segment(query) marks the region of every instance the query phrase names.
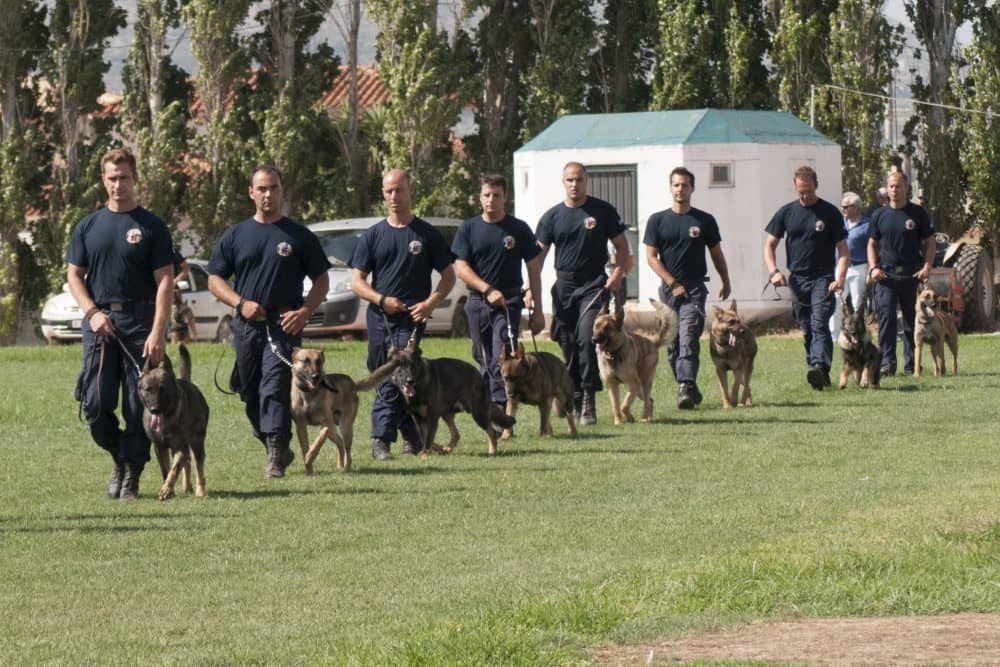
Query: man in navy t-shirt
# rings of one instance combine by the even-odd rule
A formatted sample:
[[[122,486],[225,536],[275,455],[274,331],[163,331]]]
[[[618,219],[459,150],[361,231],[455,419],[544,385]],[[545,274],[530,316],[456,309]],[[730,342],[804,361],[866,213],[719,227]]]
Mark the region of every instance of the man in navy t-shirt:
[[[802,166],[795,173],[793,182],[799,198],[780,208],[766,227],[767,237],[764,247],[764,257],[769,273],[770,283],[776,287],[788,285],[794,294],[793,313],[803,333],[808,369],[807,379],[812,389],[820,390],[830,385],[829,372],[832,361],[833,342],[828,324],[835,305],[834,293],[842,291],[849,258],[845,228],[838,208],[817,196],[818,178],[812,167]],[[786,238],[786,259],[790,275],[787,280],[777,267],[775,250],[782,236]]]
[[[544,327],[544,316],[541,307],[540,250],[534,235],[527,223],[506,213],[507,183],[505,178],[496,173],[482,176],[479,198],[483,214],[462,222],[451,245],[456,257],[455,270],[457,275],[469,287],[469,297],[464,305],[469,324],[473,356],[478,362],[493,401],[505,407],[507,397],[498,361],[505,346],[512,352],[516,347],[524,301],[522,295],[522,265],[526,266],[534,305],[529,320],[531,331],[537,335]]]
[[[382,192],[388,213],[387,217],[367,230],[359,240],[350,263],[352,270],[351,290],[370,304],[367,310],[368,352],[367,366],[372,371],[386,362],[391,344],[403,349],[411,336],[421,335],[436,306],[449,295],[455,283],[453,256],[442,234],[427,222],[413,215],[411,208],[411,184],[409,174],[402,169],[392,169],[383,176]],[[403,436],[403,453],[409,455],[418,453],[422,437],[407,410],[404,399],[389,378],[378,388],[372,410],[372,455],[375,460],[391,459],[390,444],[396,440],[398,430]],[[432,270],[440,273],[440,281],[432,292]]]
[[[264,479],[279,478],[295,457],[289,446],[291,435],[291,370],[289,361],[293,347],[301,345],[301,332],[313,311],[321,304],[327,293],[329,263],[316,236],[307,228],[282,214],[283,193],[281,175],[274,166],[258,166],[252,173],[249,195],[256,205],[254,216],[228,228],[216,243],[208,266],[210,290],[219,300],[236,308],[236,317],[230,324],[237,356],[230,383],[233,390],[239,392],[255,437],[264,444],[266,452]],[[308,295],[303,300],[304,279],[307,275],[313,283]],[[235,287],[227,280],[235,274]]]
[[[934,229],[924,209],[908,199],[909,190],[907,177],[902,171],[891,171],[886,179],[890,205],[875,210],[870,225],[867,251],[869,264],[869,284],[874,283],[874,302],[879,324],[878,340],[882,357],[880,374],[892,376],[896,371],[897,304],[903,316],[903,334],[904,373],[914,373],[914,335],[916,299],[919,283],[927,278],[932,267],[935,252]]]
[[[595,346],[592,340],[594,319],[607,306],[609,294],[615,291],[632,263],[624,225],[618,212],[610,203],[587,195],[587,174],[584,166],[578,162],[569,162],[563,169],[562,181],[566,194],[565,200],[548,210],[539,221],[535,234],[542,251],[540,264],[544,264],[549,248],[555,246],[555,267],[557,279],[552,289],[553,307],[552,338],[559,342],[573,385],[580,425],[596,424],[595,392],[601,388]],[[614,245],[618,264],[609,277],[604,271],[608,261],[607,241]]]
[[[164,222],[137,204],[135,189],[137,177],[135,158],[127,150],[113,149],[101,161],[102,180],[109,197],[106,206],[83,218],[75,227],[66,253],[68,289],[83,312],[83,363],[75,391],[95,442],[113,457],[113,470],[107,486],[108,497],[129,500],[137,499],[140,476],[149,457],[149,442],[142,424],[143,409],[138,396],[139,365],[144,357],[149,364],[158,365],[163,358],[173,285],[173,257],[171,236]],[[123,429],[114,413],[117,407],[121,392]]]
[[[644,240],[648,264],[662,281],[659,290],[660,300],[678,312],[679,326],[677,344],[670,349],[671,366],[678,385],[677,407],[690,410],[703,401],[697,383],[700,349],[699,339],[704,329],[707,273],[705,254],[707,250],[722,281],[718,296],[722,300],[729,296],[731,289],[727,265],[722,249],[718,224],[712,215],[691,206],[695,176],[684,167],[677,167],[670,173],[669,183],[672,200],[672,208],[652,214],[647,222]]]

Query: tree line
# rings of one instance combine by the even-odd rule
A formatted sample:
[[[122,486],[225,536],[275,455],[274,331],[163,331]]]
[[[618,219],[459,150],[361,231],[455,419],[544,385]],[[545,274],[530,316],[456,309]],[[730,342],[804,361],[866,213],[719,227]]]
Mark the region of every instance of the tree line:
[[[696,108],[777,109],[815,120],[816,127],[843,147],[843,187],[867,195],[880,185],[888,167],[908,159],[921,185],[924,201],[940,228],[954,232],[974,220],[984,225],[991,239],[1000,223],[1000,127],[990,110],[1000,110],[1000,4],[986,0],[903,0],[916,34],[909,38],[887,19],[882,0],[461,0],[454,22],[440,22],[438,0],[137,0],[134,34],[124,62],[122,104],[111,114],[98,102],[117,37],[127,24],[126,11],[111,0],[0,0],[0,338],[63,282],[63,253],[73,224],[103,199],[97,160],[110,146],[127,145],[139,158],[141,200],[204,253],[228,224],[247,215],[246,174],[254,163],[273,162],[284,170],[288,205],[297,218],[308,221],[378,212],[380,172],[391,166],[406,167],[414,176],[416,210],[426,215],[466,216],[475,212],[475,179],[483,170],[511,174],[512,152],[562,114]],[[897,146],[883,140],[887,105],[904,48],[926,62],[927,76],[915,76],[911,96],[934,104],[916,106]],[[364,12],[378,27],[376,66],[391,99],[362,110],[357,91],[358,34]],[[318,105],[343,65],[351,76],[350,94],[342,109],[324,109]],[[170,34],[184,29],[199,68],[194,78],[177,66]],[[478,130],[458,142],[451,131],[463,110],[472,110]],[[329,18],[346,45],[343,63],[320,30]],[[972,42],[960,48],[954,38],[962,25],[971,29]]]

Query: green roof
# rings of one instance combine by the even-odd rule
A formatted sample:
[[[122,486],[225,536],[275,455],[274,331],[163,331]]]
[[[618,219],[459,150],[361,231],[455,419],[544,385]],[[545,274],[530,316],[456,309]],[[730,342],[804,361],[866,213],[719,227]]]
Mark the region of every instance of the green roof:
[[[628,113],[569,115],[560,118],[517,151],[538,151],[568,149],[605,148],[658,145],[679,145],[745,143],[835,145],[831,140],[794,116],[786,112],[702,109]]]

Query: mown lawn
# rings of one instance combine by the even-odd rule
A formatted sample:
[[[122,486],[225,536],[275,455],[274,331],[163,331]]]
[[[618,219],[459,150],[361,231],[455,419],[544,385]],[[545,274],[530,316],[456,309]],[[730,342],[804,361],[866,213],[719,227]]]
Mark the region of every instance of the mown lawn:
[[[453,456],[371,462],[367,393],[358,422],[354,472],[335,473],[333,447],[323,450],[314,478],[304,478],[298,459],[284,480],[262,481],[263,450],[251,437],[239,401],[216,391],[211,378],[222,347],[194,345],[195,379],[209,400],[208,499],[181,497],[163,504],[151,499],[157,475],[149,468],[139,503],[123,504],[103,497],[110,460],[92,444],[71,396],[80,354],[78,347],[0,349],[0,432],[5,463],[0,470],[0,638],[0,663],[178,664],[559,664],[587,662],[588,647],[770,618],[919,614],[1000,610],[1000,451],[996,393],[1000,385],[1000,337],[962,337],[958,377],[889,378],[881,391],[810,391],[805,381],[800,339],[762,338],[753,386],[757,407],[723,412],[706,349],[700,381],[707,400],[698,411],[681,413],[672,406],[676,387],[662,363],[656,388],[656,424],[612,427],[606,397],[599,399],[599,424],[577,438],[538,439],[537,410],[524,407],[517,438],[487,458],[485,438],[466,415],[458,421],[463,438]],[[362,375],[365,343],[325,342],[329,369]],[[425,355],[468,357],[468,341],[427,340]],[[218,377],[225,378],[233,358],[228,351]]]

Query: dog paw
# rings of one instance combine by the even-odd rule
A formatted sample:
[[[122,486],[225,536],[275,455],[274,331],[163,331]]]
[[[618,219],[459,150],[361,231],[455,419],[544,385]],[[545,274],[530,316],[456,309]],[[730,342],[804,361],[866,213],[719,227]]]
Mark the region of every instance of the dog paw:
[[[158,500],[165,501],[175,496],[174,489],[168,486],[162,486],[157,496]]]
[[[629,423],[635,423],[635,419],[633,415],[629,413],[625,413],[625,420]]]
[[[504,429],[500,437],[501,440],[511,440],[514,436],[513,432],[509,429]]]
[[[196,489],[195,493],[196,497],[202,498],[207,497],[207,493],[204,487],[199,485]]]
[[[313,476],[314,474],[314,469],[312,465],[310,464],[305,464],[304,467],[304,474],[307,476]]]
[[[645,416],[640,419],[640,423],[648,423],[652,422],[651,417]]]

